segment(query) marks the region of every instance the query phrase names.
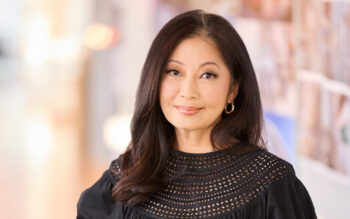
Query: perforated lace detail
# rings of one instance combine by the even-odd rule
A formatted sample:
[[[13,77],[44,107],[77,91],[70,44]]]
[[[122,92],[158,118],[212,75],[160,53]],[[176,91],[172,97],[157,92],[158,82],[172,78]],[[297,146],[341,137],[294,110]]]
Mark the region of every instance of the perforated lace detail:
[[[146,203],[139,207],[140,209],[148,214],[166,218],[202,218],[213,217],[232,212],[248,204],[254,200],[259,198],[272,182],[278,181],[286,177],[294,175],[294,171],[291,165],[285,161],[264,150],[258,150],[241,155],[231,155],[220,151],[203,154],[191,154],[178,151],[173,151],[172,155],[168,158],[165,174],[168,178],[172,179],[162,190],[154,194]],[[116,170],[120,169],[119,163],[115,162],[111,167]]]

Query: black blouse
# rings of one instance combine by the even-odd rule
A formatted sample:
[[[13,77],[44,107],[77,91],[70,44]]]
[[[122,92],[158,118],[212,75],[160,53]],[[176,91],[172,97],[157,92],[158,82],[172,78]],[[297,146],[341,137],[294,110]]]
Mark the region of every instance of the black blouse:
[[[84,219],[116,219],[120,218],[135,219],[168,218],[203,218],[236,219],[317,219],[312,201],[306,189],[302,183],[296,176],[292,165],[286,161],[262,149],[238,155],[231,155],[227,149],[218,151],[198,154],[187,153],[173,150],[167,162],[165,175],[176,178],[170,182],[160,191],[156,193],[143,205],[135,207],[118,204],[111,198],[111,189],[119,181],[119,176],[114,173],[120,171],[120,158],[114,160],[98,181],[82,193],[77,205],[77,219]]]

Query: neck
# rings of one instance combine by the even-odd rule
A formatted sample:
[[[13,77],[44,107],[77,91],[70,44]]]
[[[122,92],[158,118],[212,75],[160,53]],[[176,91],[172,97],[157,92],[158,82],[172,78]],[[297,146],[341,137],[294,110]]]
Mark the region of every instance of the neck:
[[[210,135],[212,128],[203,130],[193,130],[179,129],[175,128],[176,136],[176,142],[175,149],[179,150],[180,151],[191,153],[201,153],[214,152],[213,147],[211,143],[210,136]]]

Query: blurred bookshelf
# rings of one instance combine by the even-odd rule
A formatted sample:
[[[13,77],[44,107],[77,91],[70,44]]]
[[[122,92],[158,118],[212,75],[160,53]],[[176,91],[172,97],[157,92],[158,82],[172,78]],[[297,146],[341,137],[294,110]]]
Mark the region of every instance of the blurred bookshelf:
[[[313,200],[318,214],[325,218],[350,218],[350,212],[347,207],[350,190],[350,59],[350,1],[344,0],[331,1],[309,0],[303,1],[299,0],[295,2],[294,19],[296,47],[295,55],[297,92],[297,126],[298,174],[308,189]]]

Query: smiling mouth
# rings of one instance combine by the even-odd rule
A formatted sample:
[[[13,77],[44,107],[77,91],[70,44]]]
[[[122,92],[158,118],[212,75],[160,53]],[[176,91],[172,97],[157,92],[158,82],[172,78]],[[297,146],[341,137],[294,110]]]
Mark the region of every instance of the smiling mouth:
[[[178,106],[176,106],[177,110],[181,113],[185,115],[192,115],[196,113],[202,109],[203,108],[194,107]]]

